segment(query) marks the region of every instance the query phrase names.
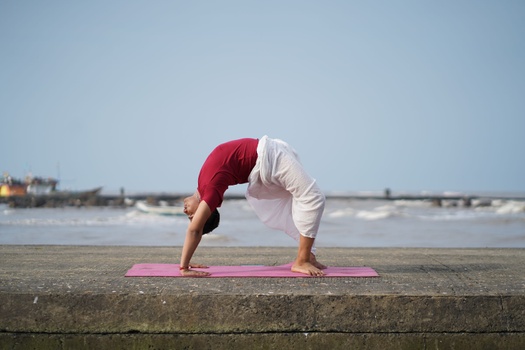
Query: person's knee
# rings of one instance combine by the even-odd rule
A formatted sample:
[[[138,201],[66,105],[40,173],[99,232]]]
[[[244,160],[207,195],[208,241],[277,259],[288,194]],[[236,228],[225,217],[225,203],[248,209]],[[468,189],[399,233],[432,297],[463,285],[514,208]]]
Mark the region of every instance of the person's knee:
[[[314,203],[316,203],[319,210],[323,211],[325,206],[326,200],[326,198],[323,192],[319,191],[317,191],[316,190],[314,199],[315,197]]]
[[[315,240],[317,233],[315,232],[316,233],[311,232],[313,233],[300,233],[300,236],[314,240]]]
[[[326,195],[325,197],[324,193],[320,192],[320,195],[319,193],[320,200],[322,203],[323,208],[324,208],[326,201]]]

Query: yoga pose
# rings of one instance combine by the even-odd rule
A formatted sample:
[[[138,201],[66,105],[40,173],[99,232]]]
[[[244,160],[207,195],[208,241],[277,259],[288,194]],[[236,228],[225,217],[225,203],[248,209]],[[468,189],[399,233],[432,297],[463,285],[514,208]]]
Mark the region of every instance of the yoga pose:
[[[304,170],[295,151],[284,141],[263,136],[260,140],[248,138],[223,143],[214,149],[204,163],[199,174],[197,191],[191,196],[184,199],[184,211],[190,220],[187,230],[180,262],[181,275],[198,277],[210,275],[204,271],[193,270],[190,268],[203,268],[207,266],[191,263],[190,261],[203,235],[210,232],[218,226],[220,218],[217,208],[222,204],[224,194],[229,186],[248,182],[246,198],[259,218],[269,227],[282,230],[299,242],[298,254],[290,270],[294,272],[317,276],[323,275],[322,269],[327,268],[316,260],[314,243],[324,208],[325,198],[314,180]]]

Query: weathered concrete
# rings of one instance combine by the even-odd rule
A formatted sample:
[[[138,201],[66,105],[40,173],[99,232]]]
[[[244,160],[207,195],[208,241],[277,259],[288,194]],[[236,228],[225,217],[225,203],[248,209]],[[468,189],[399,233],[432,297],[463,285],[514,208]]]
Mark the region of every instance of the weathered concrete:
[[[379,272],[380,278],[226,278],[222,279],[162,278],[125,278],[124,274],[133,264],[146,262],[177,263],[181,247],[0,246],[0,349],[45,348],[56,349],[127,348],[154,348],[158,349],[189,348],[268,349],[272,348],[305,349],[327,348],[336,349],[431,348],[435,349],[464,348],[511,349],[525,348],[525,249],[357,249],[319,248],[319,260],[333,266],[371,266]],[[255,264],[278,265],[291,261],[296,249],[282,248],[210,248],[200,247],[194,261],[206,264]]]

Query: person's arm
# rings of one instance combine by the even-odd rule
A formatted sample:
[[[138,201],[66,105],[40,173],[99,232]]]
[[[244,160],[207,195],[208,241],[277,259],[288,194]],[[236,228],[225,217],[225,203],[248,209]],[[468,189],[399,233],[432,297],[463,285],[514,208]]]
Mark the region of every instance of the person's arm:
[[[209,276],[208,272],[192,270],[190,269],[190,261],[201,240],[204,226],[207,220],[211,216],[211,211],[208,205],[205,201],[201,201],[194,215],[187,228],[186,235],[181,257],[180,264],[181,269],[180,271],[183,276],[193,276],[197,277],[202,276]]]

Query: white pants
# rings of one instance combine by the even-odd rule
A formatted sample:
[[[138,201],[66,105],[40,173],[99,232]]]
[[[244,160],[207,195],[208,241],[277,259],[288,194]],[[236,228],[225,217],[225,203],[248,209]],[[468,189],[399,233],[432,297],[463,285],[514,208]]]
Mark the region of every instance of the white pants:
[[[317,185],[315,180],[305,172],[294,149],[282,140],[268,138],[264,136],[259,141],[257,150],[258,158],[255,166],[250,174],[246,197],[249,203],[259,218],[270,228],[282,230],[296,240],[299,240],[299,235],[312,238],[316,238],[325,204],[325,197]]]

